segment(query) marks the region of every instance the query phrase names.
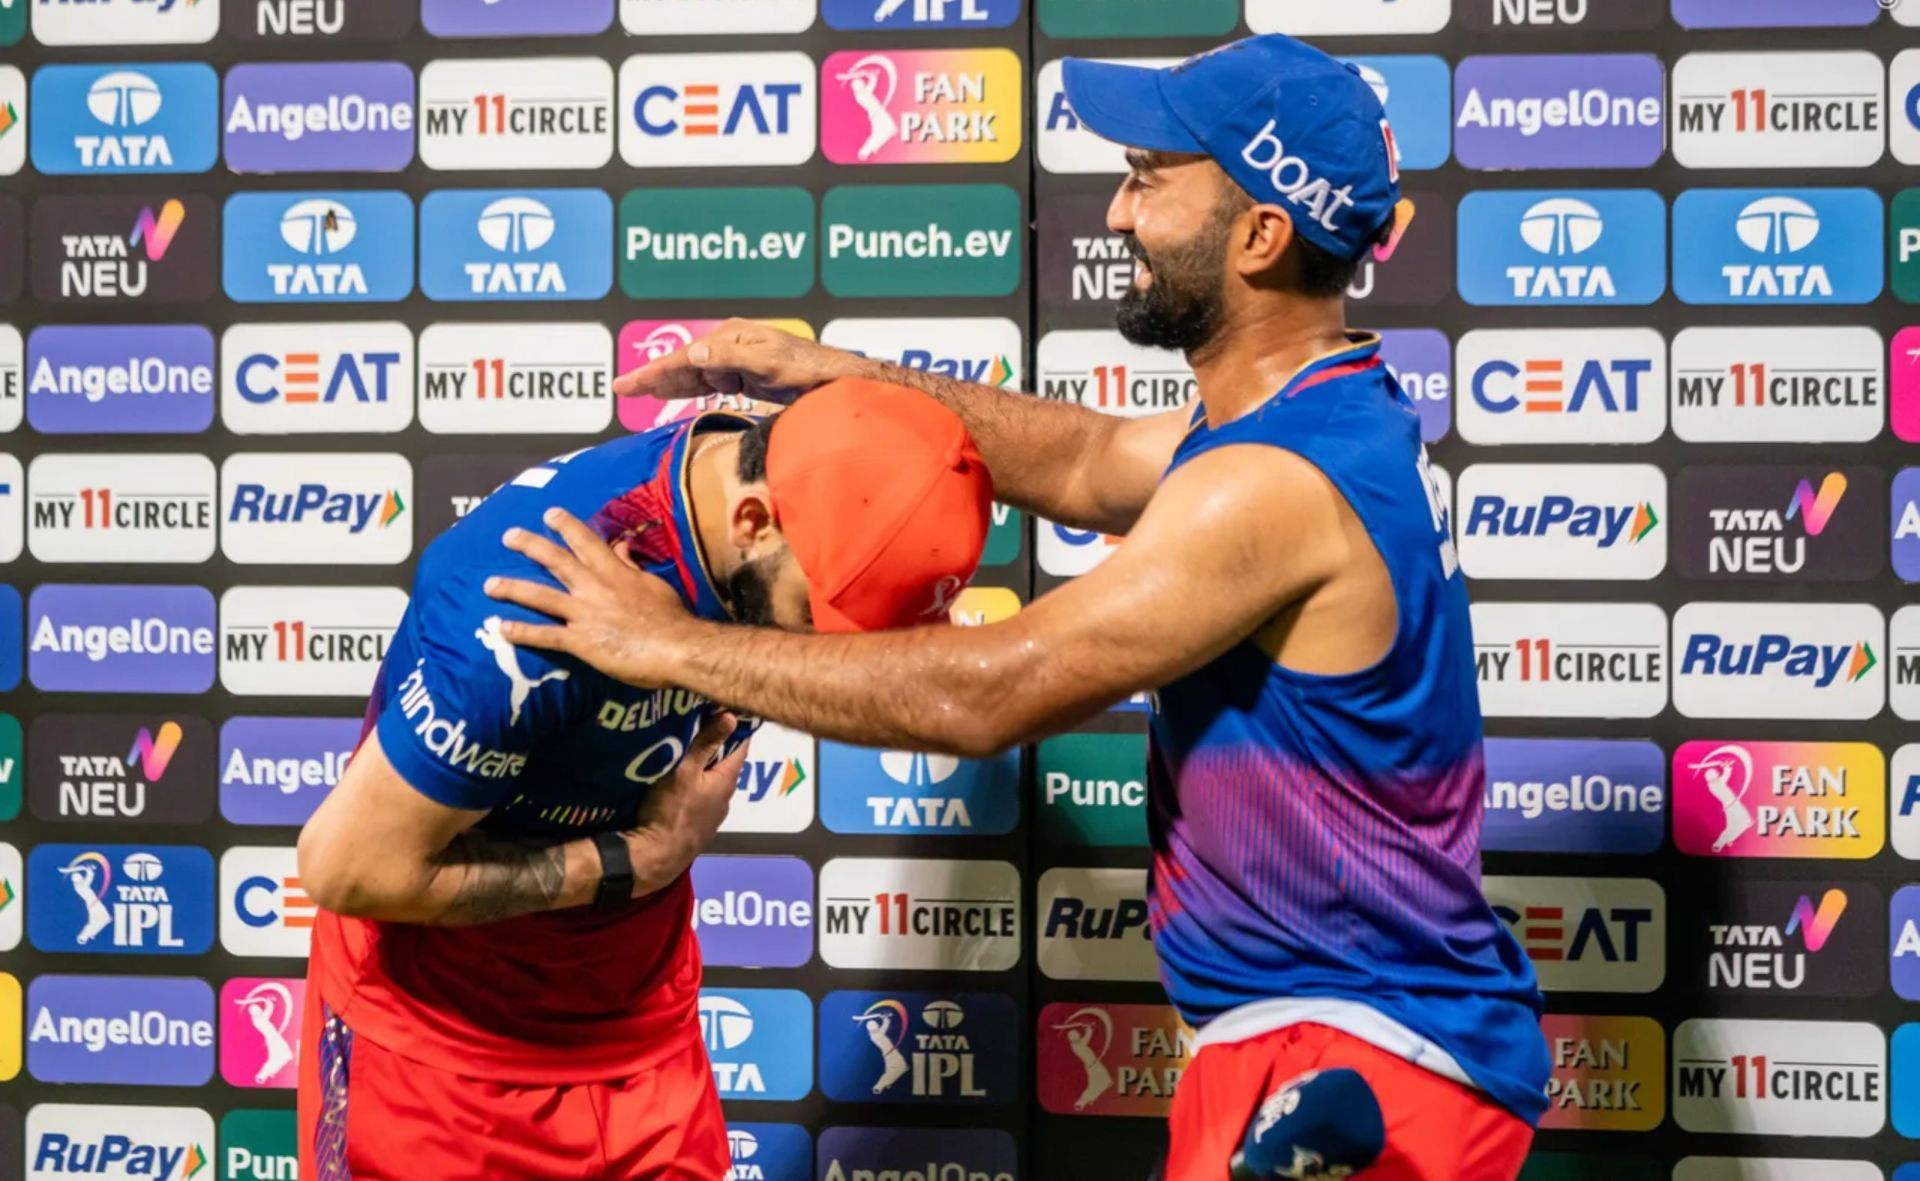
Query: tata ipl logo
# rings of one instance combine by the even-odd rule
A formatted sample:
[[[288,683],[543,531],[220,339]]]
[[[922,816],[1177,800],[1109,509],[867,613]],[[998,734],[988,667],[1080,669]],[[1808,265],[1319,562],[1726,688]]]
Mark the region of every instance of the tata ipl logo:
[[[834,992],[821,1001],[820,1089],[831,1099],[860,1102],[1005,1102],[1017,1092],[1016,1046],[1019,1017],[1010,997],[997,994],[966,994]]]

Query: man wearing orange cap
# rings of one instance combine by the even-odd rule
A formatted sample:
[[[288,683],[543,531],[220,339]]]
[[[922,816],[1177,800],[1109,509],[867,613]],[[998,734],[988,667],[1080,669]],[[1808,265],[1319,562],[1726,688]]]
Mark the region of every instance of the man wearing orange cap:
[[[299,1094],[301,1175],[314,1181],[582,1177],[714,1181],[729,1170],[725,1128],[694,1011],[701,975],[687,871],[725,818],[754,724],[687,690],[626,687],[570,657],[515,650],[502,629],[535,615],[484,596],[488,575],[548,576],[502,544],[503,536],[536,535],[553,510],[565,510],[599,538],[598,559],[658,576],[694,617],[802,631],[865,632],[939,620],[976,568],[988,529],[992,482],[960,418],[917,392],[853,379],[825,386],[766,420],[716,412],[553,460],[514,478],[428,547],[371,699],[361,750],[299,838],[300,881],[322,910],[314,926]]]

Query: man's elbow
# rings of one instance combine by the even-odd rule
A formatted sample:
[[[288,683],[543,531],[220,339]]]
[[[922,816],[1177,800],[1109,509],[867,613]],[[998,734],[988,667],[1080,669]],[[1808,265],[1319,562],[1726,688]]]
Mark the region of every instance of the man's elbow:
[[[340,855],[333,842],[310,826],[302,831],[296,847],[297,869],[302,889],[319,908],[343,917],[364,918],[379,918],[385,900],[373,882],[355,868],[351,860]]]

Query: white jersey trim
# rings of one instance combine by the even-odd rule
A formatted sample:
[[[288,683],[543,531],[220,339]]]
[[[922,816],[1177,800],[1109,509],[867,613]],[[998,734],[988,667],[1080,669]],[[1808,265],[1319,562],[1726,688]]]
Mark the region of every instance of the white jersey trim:
[[[1276,998],[1249,1003],[1235,1008],[1210,1021],[1196,1036],[1195,1055],[1209,1046],[1246,1041],[1299,1024],[1317,1024],[1332,1028],[1425,1070],[1473,1090],[1481,1090],[1446,1050],[1368,1005],[1336,998]]]

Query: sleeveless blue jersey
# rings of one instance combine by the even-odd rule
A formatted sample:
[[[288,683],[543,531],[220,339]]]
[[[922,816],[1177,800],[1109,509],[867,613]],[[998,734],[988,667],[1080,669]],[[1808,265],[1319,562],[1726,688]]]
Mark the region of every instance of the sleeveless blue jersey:
[[[704,699],[680,689],[633,689],[562,654],[514,648],[498,636],[497,619],[548,621],[534,612],[487,597],[483,583],[494,574],[554,583],[543,567],[503,546],[502,534],[513,525],[552,536],[540,519],[549,506],[562,507],[610,539],[627,534],[644,566],[676,587],[691,611],[712,621],[728,618],[700,556],[685,496],[685,459],[694,430],[742,429],[749,421],[728,415],[710,415],[608,443],[531,468],[494,492],[427,548],[417,568],[413,597],[384,662],[372,706],[381,743],[390,762],[415,789],[449,807],[491,811],[480,826],[489,833],[561,839],[630,827],[649,786],[671,773],[711,709]],[[752,726],[742,725],[728,747],[747,740]]]
[[[1349,675],[1319,676],[1289,671],[1276,661],[1280,635],[1257,632],[1204,667],[1160,689],[1153,721],[1149,803],[1154,862],[1150,891],[1154,937],[1169,998],[1196,1028],[1240,1005],[1280,998],[1334,998],[1368,1006],[1440,1046],[1495,1100],[1531,1122],[1545,1110],[1549,1062],[1538,1024],[1542,1004],[1531,963],[1482,896],[1479,846],[1484,773],[1481,724],[1466,591],[1455,560],[1445,506],[1426,462],[1416,412],[1380,360],[1377,337],[1356,337],[1350,347],[1312,363],[1260,408],[1214,429],[1199,410],[1168,471],[1219,447],[1253,444],[1288,450],[1313,464],[1344,497],[1366,529],[1391,577],[1400,619],[1390,650],[1375,666]]]

